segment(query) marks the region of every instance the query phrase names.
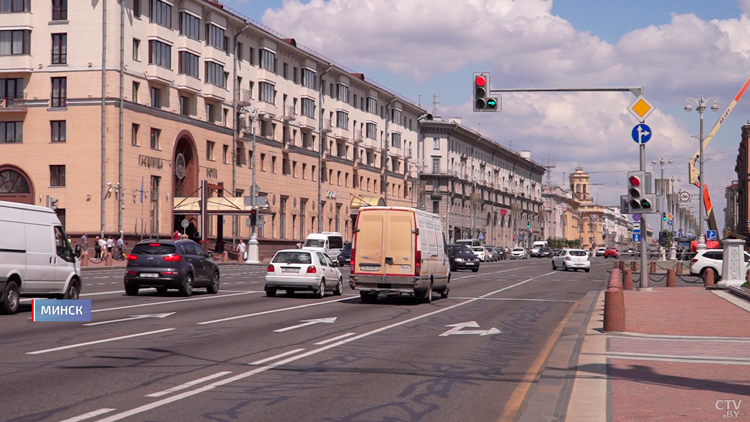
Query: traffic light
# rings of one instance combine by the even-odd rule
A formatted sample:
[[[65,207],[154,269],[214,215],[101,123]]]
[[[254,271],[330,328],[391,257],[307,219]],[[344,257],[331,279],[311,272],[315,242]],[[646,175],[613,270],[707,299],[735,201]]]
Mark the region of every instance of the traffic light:
[[[662,215],[662,221],[667,221],[667,217],[665,212],[663,212]]]
[[[473,75],[473,86],[474,94],[473,99],[474,106],[473,111],[498,111],[499,106],[498,99],[490,96],[490,72],[475,72]]]
[[[257,220],[257,211],[256,209],[252,209],[250,213],[250,222],[251,226],[256,226]]]
[[[628,187],[628,204],[630,213],[654,213],[653,202],[653,195],[646,195],[647,185],[646,173],[643,171],[630,171],[628,175],[627,183]]]
[[[527,220],[527,229],[531,228],[530,227],[530,220]]]

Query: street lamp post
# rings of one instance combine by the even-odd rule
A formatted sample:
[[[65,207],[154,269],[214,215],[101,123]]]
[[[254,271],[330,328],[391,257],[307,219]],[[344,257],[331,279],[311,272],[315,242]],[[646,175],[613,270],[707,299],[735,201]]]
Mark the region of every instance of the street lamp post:
[[[661,188],[659,194],[661,199],[660,201],[660,211],[664,212],[664,205],[663,200],[666,196],[664,189],[664,164],[672,164],[673,161],[670,157],[668,160],[665,156],[661,156],[652,160],[652,164],[660,164],[661,171],[660,176],[660,182]],[[664,220],[662,217],[660,225],[660,232],[664,230]]]
[[[251,119],[252,147],[252,160],[251,164],[252,168],[252,179],[250,192],[251,196],[251,209],[256,209],[257,204],[255,203],[258,192],[257,193],[256,172],[256,161],[257,157],[256,148],[256,131],[255,127],[259,117],[259,113],[256,107],[248,106],[250,107],[243,107],[241,112]],[[256,231],[256,226],[251,226],[252,231],[251,238],[248,242],[248,257],[246,262],[256,264],[260,263],[259,258],[259,250]],[[263,115],[263,120],[267,121],[268,117]]]
[[[704,214],[704,165],[703,153],[704,145],[704,122],[703,115],[706,108],[706,103],[713,100],[713,104],[710,108],[714,112],[718,111],[717,98],[713,97],[706,99],[701,96],[697,100],[691,97],[686,98],[685,112],[692,112],[691,101],[696,104],[696,110],[698,111],[700,120],[699,145],[699,181],[700,185],[699,200],[699,218],[697,230],[698,234],[698,244],[697,249],[701,250],[706,248],[705,239],[705,234],[703,228],[703,223],[705,219]]]

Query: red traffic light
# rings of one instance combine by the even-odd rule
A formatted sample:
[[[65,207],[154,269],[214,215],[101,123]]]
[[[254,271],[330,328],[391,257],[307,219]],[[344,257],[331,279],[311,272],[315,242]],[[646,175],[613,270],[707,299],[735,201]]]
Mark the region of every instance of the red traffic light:
[[[635,176],[631,176],[629,179],[630,186],[631,185],[635,187],[640,186],[641,183],[639,178]]]
[[[482,76],[477,76],[475,80],[475,84],[479,87],[484,87],[486,83],[486,79]]]

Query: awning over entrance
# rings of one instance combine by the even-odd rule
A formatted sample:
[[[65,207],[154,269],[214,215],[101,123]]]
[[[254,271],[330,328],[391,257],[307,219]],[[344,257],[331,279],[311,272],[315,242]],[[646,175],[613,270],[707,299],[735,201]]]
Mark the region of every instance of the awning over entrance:
[[[249,215],[252,207],[244,205],[244,198],[240,197],[209,197],[207,200],[207,214],[219,214],[223,215],[230,214],[240,214]],[[200,214],[201,210],[201,197],[174,197],[174,215],[189,215]]]
[[[384,200],[379,197],[361,197],[357,196],[352,199],[350,206],[350,214],[357,214],[358,210],[363,207],[372,206],[384,206],[385,204]]]

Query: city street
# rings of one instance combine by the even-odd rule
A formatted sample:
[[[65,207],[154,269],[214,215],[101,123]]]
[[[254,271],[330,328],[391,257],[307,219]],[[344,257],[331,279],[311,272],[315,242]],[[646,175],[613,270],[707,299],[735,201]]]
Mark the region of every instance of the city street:
[[[82,299],[92,299],[92,323],[32,323],[30,301],[24,301],[19,314],[0,317],[0,396],[0,413],[5,421],[147,420],[152,421],[234,420],[273,421],[325,420],[334,421],[415,420],[430,421],[494,421],[517,412],[529,387],[523,377],[536,373],[555,342],[548,341],[587,292],[604,288],[611,262],[594,258],[591,273],[552,271],[548,258],[484,263],[478,273],[454,271],[448,300],[435,293],[433,304],[421,304],[409,298],[382,298],[375,304],[362,304],[358,294],[346,285],[344,295],[315,298],[309,292],[268,298],[263,291],[265,266],[223,266],[220,294],[211,296],[200,289],[190,298],[180,298],[174,290],[160,296],[152,289],[144,289],[136,298],[124,295],[121,269],[85,271]]]

